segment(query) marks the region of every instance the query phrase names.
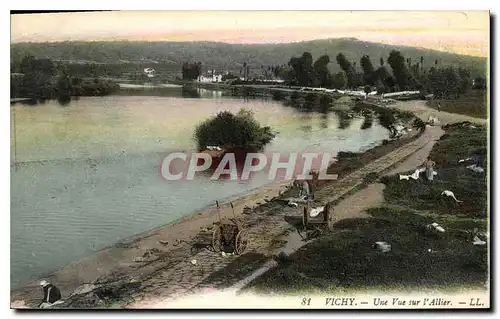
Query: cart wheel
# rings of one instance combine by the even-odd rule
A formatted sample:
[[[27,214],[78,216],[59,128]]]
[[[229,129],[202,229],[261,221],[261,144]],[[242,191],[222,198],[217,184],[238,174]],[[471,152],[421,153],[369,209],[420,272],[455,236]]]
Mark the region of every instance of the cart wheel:
[[[214,230],[213,234],[212,245],[214,252],[219,252],[221,251],[222,239],[222,228],[223,227],[219,226]]]
[[[302,221],[304,228],[307,226],[308,218],[308,208],[306,205],[303,210],[303,214]]]
[[[238,233],[235,240],[235,254],[240,255],[245,251],[248,243],[248,235],[246,230],[242,230],[238,232]]]

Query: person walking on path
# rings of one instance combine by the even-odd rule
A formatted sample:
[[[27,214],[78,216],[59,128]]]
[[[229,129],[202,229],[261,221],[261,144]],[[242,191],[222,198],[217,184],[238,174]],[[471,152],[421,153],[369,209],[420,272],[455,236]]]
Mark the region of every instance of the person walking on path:
[[[428,181],[433,181],[434,173],[434,168],[436,164],[434,161],[433,162],[430,156],[428,156],[426,161],[422,165],[425,169],[426,176]]]

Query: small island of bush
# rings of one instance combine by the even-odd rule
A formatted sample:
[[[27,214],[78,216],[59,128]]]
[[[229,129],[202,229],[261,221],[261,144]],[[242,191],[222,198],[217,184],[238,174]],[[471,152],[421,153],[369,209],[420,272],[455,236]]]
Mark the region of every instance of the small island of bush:
[[[209,146],[219,146],[225,151],[234,151],[238,150],[245,151],[256,151],[260,150],[275,137],[275,133],[272,132],[269,126],[262,127],[255,118],[253,112],[242,108],[236,115],[228,111],[219,112],[216,116],[208,119],[198,125],[195,130],[195,138],[197,142],[199,151],[204,150]]]

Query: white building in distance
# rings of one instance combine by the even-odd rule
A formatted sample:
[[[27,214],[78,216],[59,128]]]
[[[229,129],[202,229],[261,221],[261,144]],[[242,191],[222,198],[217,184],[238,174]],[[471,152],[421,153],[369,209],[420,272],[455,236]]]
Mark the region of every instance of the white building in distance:
[[[144,72],[149,78],[153,78],[155,75],[155,69],[151,68],[146,68],[145,67]]]
[[[222,82],[222,75],[220,74],[217,75],[213,74],[212,75],[208,75],[204,76],[205,75],[200,75],[197,79],[198,82],[205,83],[217,83]]]

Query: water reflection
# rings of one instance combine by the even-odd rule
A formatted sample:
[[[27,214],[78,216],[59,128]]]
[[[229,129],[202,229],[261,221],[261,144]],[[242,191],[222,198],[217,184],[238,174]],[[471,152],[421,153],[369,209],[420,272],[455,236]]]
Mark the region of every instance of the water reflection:
[[[301,118],[301,122],[300,129],[304,132],[308,133],[312,131],[312,126],[311,122],[312,118],[312,114],[308,113],[304,113],[306,114],[302,114],[300,118]]]
[[[182,89],[182,97],[187,98],[200,98],[200,93],[198,88],[198,90],[195,88],[183,86]]]
[[[68,106],[71,101],[71,97],[69,96],[62,96],[57,98],[57,103],[58,101],[59,105],[64,106]]]
[[[366,115],[365,114],[363,123],[361,127],[362,130],[369,129],[372,127],[373,123],[373,115],[369,114],[371,115]]]
[[[328,113],[325,113],[321,115],[320,119],[321,119],[320,123],[320,127],[323,129],[327,129],[328,127],[328,122],[329,118]]]
[[[338,124],[338,128],[344,130],[344,129],[348,129],[350,126],[354,117],[354,116],[346,111],[340,110],[336,110],[333,112],[337,115],[339,123]]]

